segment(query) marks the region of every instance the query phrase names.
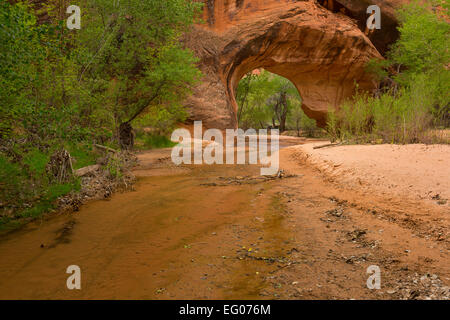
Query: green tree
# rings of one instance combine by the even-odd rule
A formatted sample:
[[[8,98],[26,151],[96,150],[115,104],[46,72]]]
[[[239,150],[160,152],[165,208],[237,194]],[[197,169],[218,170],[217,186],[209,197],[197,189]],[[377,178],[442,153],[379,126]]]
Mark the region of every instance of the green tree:
[[[428,96],[427,105],[436,122],[447,122],[449,117],[450,89],[450,74],[448,69],[450,62],[450,51],[448,45],[450,41],[450,25],[447,21],[450,1],[429,1],[423,2],[415,1],[402,7],[398,12],[400,37],[388,53],[386,61],[371,62],[370,70],[379,75],[381,80],[390,84],[391,93],[396,94],[399,86],[406,89],[412,93],[420,90]]]
[[[180,37],[195,20],[201,4],[188,0],[154,0],[148,1],[128,0],[114,1],[110,0],[46,1],[36,12],[34,6],[24,5],[34,1],[14,1],[0,0],[0,204],[0,230],[5,223],[26,217],[32,218],[52,208],[57,197],[79,189],[79,183],[64,166],[64,179],[51,179],[54,172],[61,172],[60,155],[70,153],[75,169],[95,163],[96,155],[92,148],[92,142],[114,146],[119,127],[129,129],[120,141],[123,148],[130,148],[132,144],[131,123],[144,122],[150,123],[164,134],[178,121],[185,119],[186,112],[182,102],[200,76],[194,55],[183,47]],[[81,30],[68,30],[66,26],[68,4],[75,4],[81,7]],[[115,161],[109,169],[116,178],[120,178],[119,161]]]
[[[195,65],[197,61],[192,52],[182,47],[180,37],[195,20],[200,6],[198,2],[182,0],[155,0],[151,1],[129,0],[122,0],[118,6],[111,0],[91,0],[82,2],[86,11],[77,44],[78,49],[77,58],[82,66],[78,78],[79,82],[87,78],[94,84],[95,90],[102,94],[106,109],[111,111],[121,147],[127,149],[133,146],[132,129],[131,123],[151,107],[167,106],[169,110],[180,110],[180,108],[170,108],[175,105],[179,105],[190,91],[191,86],[199,79],[200,73]]]
[[[239,84],[237,89],[236,92],[236,100],[238,104],[239,108],[237,116],[238,123],[240,123],[243,112],[248,108],[249,99],[249,95],[251,91],[251,86],[252,80],[254,80],[256,76],[252,72],[248,72],[244,77]]]
[[[397,65],[401,71],[397,78],[398,81],[408,84],[416,74],[437,72],[441,73],[444,68],[450,61],[450,52],[448,47],[449,39],[450,24],[436,13],[436,8],[433,9],[418,2],[414,1],[397,12],[400,23],[399,29],[400,37],[397,42],[393,45],[388,55],[388,61],[392,64]],[[443,9],[442,14],[447,15],[449,10]],[[447,4],[450,1],[446,0]]]
[[[276,122],[278,121],[280,133],[286,131],[286,123],[289,112],[292,107],[293,103],[300,101],[300,97],[298,92],[294,85],[288,80],[282,77],[278,76],[273,76],[270,80],[273,84],[274,89],[274,93],[268,98],[267,103],[270,107],[272,111],[272,127],[277,127]]]
[[[288,79],[282,77],[264,70],[258,74],[248,73],[240,82],[236,91],[236,100],[239,107],[238,114],[239,126],[245,129],[252,128],[256,128],[279,127],[280,131],[285,131],[288,127],[296,129],[299,135],[301,129],[306,129],[309,133],[316,128],[315,121],[308,118],[304,113],[302,109],[302,101],[297,89]]]
[[[289,121],[288,123],[291,127],[295,129],[297,133],[297,136],[300,137],[302,126],[302,122],[304,122],[304,118],[307,117],[304,113],[301,106],[301,101],[300,99],[298,100],[294,100],[290,109],[289,117]]]
[[[10,137],[11,131],[15,128],[22,126],[18,124],[29,114],[32,113],[35,105],[33,95],[33,88],[39,87],[39,67],[43,64],[45,56],[45,49],[40,42],[40,37],[44,30],[36,25],[36,18],[31,14],[23,4],[11,5],[5,0],[0,0],[0,105],[0,137],[5,139]]]
[[[371,61],[368,70],[379,76],[380,86],[375,96],[371,96],[366,93],[359,93],[350,101],[343,102],[338,111],[329,116],[328,130],[335,139],[359,141],[363,142],[380,140],[392,143],[446,142],[446,138],[440,135],[437,129],[450,126],[450,53],[449,46],[450,26],[447,21],[450,0],[444,1],[415,1],[402,7],[398,12],[400,24],[398,29],[400,34],[398,41],[392,46],[384,61]]]

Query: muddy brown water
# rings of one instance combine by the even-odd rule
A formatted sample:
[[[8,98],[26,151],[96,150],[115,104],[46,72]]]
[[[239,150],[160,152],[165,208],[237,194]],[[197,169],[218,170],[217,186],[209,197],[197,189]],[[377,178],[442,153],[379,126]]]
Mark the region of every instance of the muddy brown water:
[[[0,240],[0,299],[310,299],[395,298],[385,290],[374,292],[366,288],[366,267],[372,264],[379,264],[386,273],[383,284],[395,287],[399,277],[403,279],[417,272],[437,272],[444,280],[448,275],[448,252],[444,254],[445,244],[416,236],[415,231],[368,214],[365,206],[373,205],[365,200],[364,205],[345,207],[346,214],[338,219],[325,213],[339,205],[335,201],[346,194],[329,186],[310,168],[302,167],[290,178],[270,180],[259,179],[259,167],[250,165],[192,166],[175,167],[167,162],[167,153],[149,152],[141,155],[141,165],[135,170],[140,176],[134,191],[114,194],[111,199],[87,203],[78,213],[61,215],[32,223]],[[81,268],[81,290],[68,290],[66,268],[75,264]],[[366,230],[360,240],[347,236],[356,230]],[[413,250],[415,255],[405,255],[405,248]],[[347,201],[359,201],[354,194]]]
[[[189,290],[196,277],[203,282],[215,272],[206,268],[209,259],[214,258],[225,261],[230,246],[225,243],[216,243],[211,249],[211,241],[215,241],[220,233],[229,226],[238,225],[241,218],[250,210],[252,202],[261,186],[249,184],[212,187],[205,186],[215,180],[228,182],[223,178],[237,176],[258,175],[259,168],[255,166],[193,166],[182,174],[140,177],[134,192],[115,194],[110,201],[99,201],[87,204],[78,213],[53,218],[47,221],[30,224],[24,230],[10,235],[0,243],[0,298],[154,298],[165,291],[171,284],[185,282],[185,290]],[[221,297],[239,295],[254,297],[255,289],[245,285],[235,273],[223,270]],[[81,268],[82,280],[82,291],[68,291],[65,282],[68,276],[65,271],[69,265],[77,265]],[[278,223],[269,223],[264,225],[268,234],[277,233]],[[177,290],[184,290],[182,285]]]

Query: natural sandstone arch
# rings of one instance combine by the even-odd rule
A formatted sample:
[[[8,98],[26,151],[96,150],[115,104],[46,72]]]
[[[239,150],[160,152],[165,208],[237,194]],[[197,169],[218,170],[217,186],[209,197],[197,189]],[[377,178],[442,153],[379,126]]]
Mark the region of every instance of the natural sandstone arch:
[[[233,49],[235,42],[225,48],[225,54],[231,62],[223,69],[226,76],[226,85],[233,110],[237,112],[237,105],[235,99],[235,90],[240,80],[247,72],[257,68],[262,68],[289,79],[297,88],[302,98],[304,111],[309,116],[317,120],[319,125],[325,125],[325,115],[329,107],[336,107],[344,98],[352,96],[357,82],[362,89],[371,89],[374,84],[364,70],[364,65],[370,58],[379,56],[376,50],[359,31],[349,30],[343,30],[339,28],[323,28],[324,24],[301,23],[296,19],[292,21],[280,21],[266,29],[258,25],[259,33],[249,41],[241,40],[240,45]]]
[[[381,58],[380,53],[361,29],[361,23],[340,12],[333,12],[320,5],[317,1],[271,0],[204,0],[206,4],[205,11],[205,25],[196,26],[194,31],[186,36],[186,45],[192,49],[200,59],[199,65],[205,76],[202,82],[194,90],[194,95],[187,100],[192,120],[202,120],[206,127],[223,128],[233,128],[237,126],[236,119],[237,106],[234,93],[239,81],[247,72],[257,68],[264,68],[288,79],[294,83],[302,96],[304,109],[307,114],[318,121],[319,125],[324,125],[327,109],[336,107],[343,99],[353,96],[356,82],[361,89],[371,89],[376,85],[364,70],[366,62],[373,58]],[[359,13],[364,7],[360,5],[354,6],[355,1],[339,1],[348,5],[355,15]]]

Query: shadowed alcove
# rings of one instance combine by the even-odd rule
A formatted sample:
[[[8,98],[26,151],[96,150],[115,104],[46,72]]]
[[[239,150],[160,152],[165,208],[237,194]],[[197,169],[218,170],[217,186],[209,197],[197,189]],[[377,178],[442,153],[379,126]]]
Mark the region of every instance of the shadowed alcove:
[[[303,109],[308,116],[315,119],[320,126],[324,126],[328,109],[337,107],[341,101],[353,95],[357,83],[360,89],[371,90],[375,85],[370,76],[364,71],[366,63],[373,58],[380,58],[381,56],[370,40],[358,27],[354,20],[343,14],[331,12],[315,2],[297,2],[275,7],[254,19],[241,19],[239,23],[219,31],[203,26],[197,26],[186,38],[185,42],[196,54],[200,59],[199,65],[204,75],[203,81],[194,90],[194,94],[187,102],[193,120],[202,120],[205,126],[223,129],[237,127],[236,114],[238,108],[235,98],[235,91],[239,82],[246,73],[258,68],[263,68],[288,79],[296,86],[303,100]]]

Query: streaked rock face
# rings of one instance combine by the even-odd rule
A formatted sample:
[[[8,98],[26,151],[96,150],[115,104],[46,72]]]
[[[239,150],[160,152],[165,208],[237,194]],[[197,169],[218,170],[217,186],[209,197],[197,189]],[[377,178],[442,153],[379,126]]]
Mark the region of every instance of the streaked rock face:
[[[260,0],[203,0],[205,4],[204,13],[204,24],[196,26],[192,33],[186,36],[186,45],[195,51],[201,60],[200,66],[205,76],[202,83],[195,88],[194,94],[187,102],[191,115],[191,120],[203,120],[204,126],[218,128],[237,128],[235,90],[241,78],[248,72],[260,67],[285,77],[293,82],[298,89],[303,100],[304,111],[311,117],[317,120],[319,125],[324,125],[326,113],[329,108],[335,108],[343,99],[353,96],[356,82],[363,89],[371,90],[376,85],[368,74],[364,72],[365,64],[372,58],[380,58],[387,45],[396,39],[395,29],[394,8],[406,1],[373,1],[357,0],[330,1]],[[382,30],[377,30],[368,37],[364,33],[367,17],[366,10],[369,4],[379,4],[382,10]]]

